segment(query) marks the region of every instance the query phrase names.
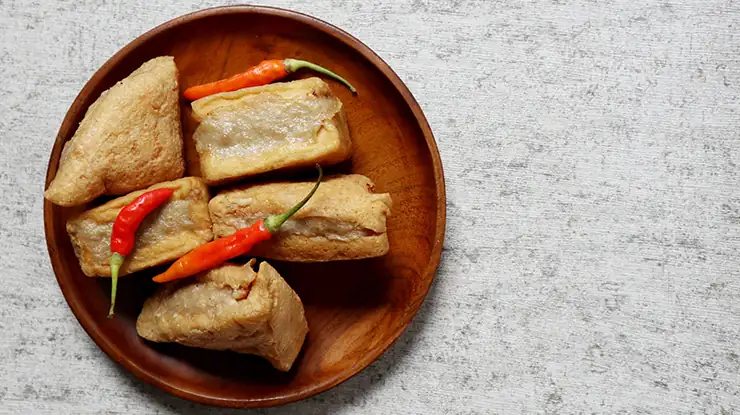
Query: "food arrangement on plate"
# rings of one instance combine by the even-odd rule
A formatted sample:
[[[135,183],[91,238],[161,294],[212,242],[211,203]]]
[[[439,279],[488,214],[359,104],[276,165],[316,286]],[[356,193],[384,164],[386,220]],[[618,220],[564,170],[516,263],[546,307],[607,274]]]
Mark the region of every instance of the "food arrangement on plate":
[[[57,173],[45,192],[45,198],[56,205],[71,207],[90,203],[105,195],[118,197],[84,211],[67,221],[66,228],[82,271],[86,276],[112,278],[109,318],[114,316],[118,278],[159,265],[171,264],[152,280],[161,286],[146,301],[136,321],[137,334],[152,342],[176,342],[187,346],[258,355],[268,360],[279,371],[289,371],[299,353],[309,328],[300,299],[268,260],[304,263],[351,260],[384,256],[390,248],[385,223],[393,203],[388,193],[375,193],[372,178],[356,174],[338,174],[323,179],[323,168],[351,158],[353,148],[343,104],[323,79],[316,77],[277,83],[289,74],[303,68],[319,71],[356,92],[347,80],[314,63],[291,59],[265,61],[241,74],[222,80],[186,89],[183,96],[191,101],[192,117],[198,124],[193,136],[201,169],[199,177],[187,176],[180,116],[178,70],[173,57],[162,56],[150,60],[106,91],[88,109],[73,137],[64,146]],[[296,171],[315,167],[319,171],[316,181],[239,182],[273,171]],[[250,258],[244,266],[229,261],[239,257]],[[218,193],[208,186],[221,186]]]
[[[393,70],[367,46],[341,29],[304,14],[261,6],[229,6],[198,11],[153,28],[119,50],[93,74],[68,109],[51,150],[45,184],[44,227],[51,265],[64,298],[83,329],[104,353],[140,379],[181,398],[212,405],[236,407],[263,407],[297,401],[327,390],[357,374],[381,356],[407,328],[427,296],[440,261],[445,230],[445,192],[442,165],[432,132],[416,99]],[[318,181],[319,187],[306,204],[278,227],[279,217],[306,198]],[[304,62],[314,62],[348,78],[337,79]],[[317,163],[327,174],[319,180]],[[274,233],[256,224],[264,220]],[[355,95],[346,80],[358,88]]]

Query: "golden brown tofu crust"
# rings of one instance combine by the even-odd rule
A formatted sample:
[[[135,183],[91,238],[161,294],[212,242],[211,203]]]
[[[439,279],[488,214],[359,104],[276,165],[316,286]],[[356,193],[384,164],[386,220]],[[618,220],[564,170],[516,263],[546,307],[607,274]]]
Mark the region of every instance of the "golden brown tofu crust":
[[[264,357],[276,368],[282,371],[289,371],[299,353],[308,331],[302,301],[272,266],[265,262],[261,262],[258,273],[254,271],[255,259],[243,266],[227,264],[200,274],[196,277],[164,284],[145,303],[136,323],[137,331],[141,337],[156,342],[176,342],[189,346],[217,350],[232,350],[239,353],[252,354]]]
[[[118,195],[145,188],[156,183],[181,178],[184,173],[183,142],[181,132],[177,72],[173,57],[165,56],[148,61],[126,78],[104,92],[88,109],[74,136],[64,146],[56,176],[45,193],[45,198],[58,205],[73,206],[88,202],[103,194]]]
[[[361,175],[352,174],[329,177],[320,186],[313,198],[300,210],[269,240],[256,245],[250,253],[260,257],[297,262],[318,262],[367,258],[385,255],[389,249],[386,222],[392,204],[390,194],[373,194],[374,185],[370,179]],[[310,191],[313,182],[290,183],[282,182],[247,186],[222,192],[208,203],[213,225],[214,237],[222,237],[234,233],[237,229],[248,226],[264,217],[285,212]]]
[[[121,209],[148,190],[165,187],[178,188],[165,204],[147,216],[140,226],[137,232],[135,247],[127,257],[120,271],[120,276],[175,260],[192,249],[213,239],[210,217],[207,206],[209,195],[208,189],[201,179],[194,177],[187,177],[175,181],[159,183],[147,189],[131,193],[84,212],[67,222],[67,229],[82,270],[88,276],[110,277],[109,263],[111,230],[114,222]]]
[[[200,123],[193,136],[199,156],[201,172],[206,183],[215,184],[278,169],[308,166],[318,163],[325,165],[336,164],[351,157],[352,147],[346,116],[341,101],[333,94],[329,85],[319,78],[309,78],[290,82],[278,83],[208,96],[192,102],[193,115]]]

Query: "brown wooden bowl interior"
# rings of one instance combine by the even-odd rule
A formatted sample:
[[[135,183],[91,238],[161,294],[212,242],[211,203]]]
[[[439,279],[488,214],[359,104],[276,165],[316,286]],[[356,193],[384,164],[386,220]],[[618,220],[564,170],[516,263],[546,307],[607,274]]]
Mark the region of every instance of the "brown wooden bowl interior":
[[[151,269],[124,278],[120,284],[116,319],[106,320],[110,285],[109,279],[87,278],[82,274],[65,229],[67,218],[89,206],[66,209],[45,202],[44,210],[47,244],[56,277],[68,303],[86,331],[109,356],[141,378],[173,394],[202,403],[240,407],[277,405],[301,399],[325,390],[353,376],[382,354],[405,329],[426,295],[439,263],[445,224],[445,199],[442,167],[431,131],[416,101],[392,70],[365,45],[333,26],[304,15],[273,8],[242,6],[204,10],[172,20],[141,36],[112,57],[88,82],[72,105],[60,129],[50,159],[46,182],[47,187],[56,172],[63,144],[72,137],[88,106],[104,91],[153,56],[173,55],[180,72],[180,89],[240,72],[263,59],[292,57],[309,60],[327,66],[349,79],[359,91],[356,97],[338,83],[327,80],[345,105],[356,152],[351,161],[330,169],[335,172],[351,172],[366,175],[376,183],[378,192],[390,192],[394,205],[387,226],[392,249],[384,258],[319,264],[300,264],[271,261],[304,302],[310,332],[299,357],[290,373],[280,373],[260,358],[227,352],[208,351],[171,344],[155,344],[142,340],[136,333],[134,324],[144,300],[156,287],[149,278],[162,269]],[[181,101],[182,117],[190,175],[199,175],[191,139],[195,124],[191,119],[189,102]],[[301,72],[298,77],[315,75]]]

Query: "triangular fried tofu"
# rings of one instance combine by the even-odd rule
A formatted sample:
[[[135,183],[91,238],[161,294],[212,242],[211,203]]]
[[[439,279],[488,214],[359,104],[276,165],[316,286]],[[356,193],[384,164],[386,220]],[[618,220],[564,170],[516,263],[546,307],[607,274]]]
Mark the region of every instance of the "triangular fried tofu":
[[[45,193],[45,198],[58,205],[73,206],[88,202],[103,194],[123,194],[144,188],[159,182],[172,180],[182,177],[184,173],[183,142],[181,130],[178,97],[178,73],[173,57],[165,56],[150,60],[101,95],[89,108],[74,136],[64,146],[56,176]]]
[[[159,285],[157,291],[147,299],[136,322],[137,333],[142,337],[153,342],[176,342],[184,345],[215,350],[232,350],[238,353],[252,354],[264,357],[278,370],[289,371],[299,353],[308,332],[308,326],[301,300],[288,284],[270,264],[262,262],[255,273],[255,258],[243,266],[227,263],[202,273],[195,277]]]

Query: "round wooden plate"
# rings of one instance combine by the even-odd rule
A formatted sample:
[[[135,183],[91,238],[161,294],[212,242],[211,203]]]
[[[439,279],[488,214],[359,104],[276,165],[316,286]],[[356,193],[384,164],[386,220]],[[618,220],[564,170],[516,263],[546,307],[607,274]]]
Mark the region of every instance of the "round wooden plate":
[[[153,344],[138,337],[134,324],[144,300],[155,289],[150,277],[160,269],[133,274],[120,282],[116,319],[107,320],[110,280],[84,277],[64,227],[68,218],[86,207],[66,209],[44,202],[46,238],[53,268],[67,302],[88,334],[109,356],[142,379],[177,396],[208,404],[238,407],[270,406],[299,400],[328,389],[353,376],[381,355],[400,335],[420,307],[439,265],[445,226],[445,194],[442,167],[434,139],[420,107],[395,73],[369,48],[342,30],[303,14],[266,7],[239,6],[204,10],[175,19],[137,38],[107,61],[83,88],[69,110],[60,129],[49,162],[46,185],[55,177],[63,144],[72,137],[88,106],[103,92],[153,56],[173,55],[180,72],[180,89],[237,73],[264,59],[289,57],[309,60],[325,66],[348,78],[358,90],[356,97],[335,81],[325,78],[344,104],[356,150],[351,161],[333,170],[367,175],[376,183],[378,192],[390,192],[394,203],[388,225],[390,252],[384,257],[367,260],[314,264],[272,263],[303,300],[310,332],[292,371],[281,374],[259,357],[191,348],[173,344]],[[188,159],[192,161],[193,151],[191,137],[195,125],[190,116],[189,102],[181,101],[182,119]],[[197,167],[190,162],[188,175],[197,175]],[[316,76],[302,71],[297,77]]]

